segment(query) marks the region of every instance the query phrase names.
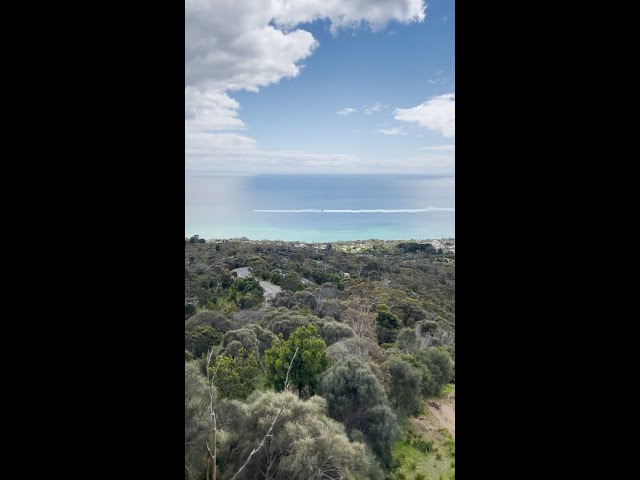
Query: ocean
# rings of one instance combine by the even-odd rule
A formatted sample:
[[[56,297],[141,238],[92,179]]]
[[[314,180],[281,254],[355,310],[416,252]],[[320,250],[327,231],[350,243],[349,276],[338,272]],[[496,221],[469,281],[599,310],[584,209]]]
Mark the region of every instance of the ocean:
[[[185,174],[185,237],[197,234],[204,239],[246,237],[253,240],[272,240],[322,242],[379,239],[385,240],[455,238],[455,177],[432,177],[416,175],[257,175],[251,176],[233,175]]]

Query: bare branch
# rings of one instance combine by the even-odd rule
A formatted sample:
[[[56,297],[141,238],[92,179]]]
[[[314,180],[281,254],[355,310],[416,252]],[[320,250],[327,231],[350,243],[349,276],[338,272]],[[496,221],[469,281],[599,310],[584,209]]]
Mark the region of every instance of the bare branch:
[[[220,364],[218,361],[216,364],[216,368],[214,372],[213,377],[209,380],[209,368],[210,364],[213,354],[213,348],[212,350],[207,352],[207,378],[210,382],[209,397],[210,395],[210,414],[213,418],[214,424],[214,452],[211,452],[207,440],[207,448],[209,452],[211,458],[211,462],[213,466],[213,480],[216,480],[217,474],[217,465],[216,461],[217,455],[217,418],[213,407],[214,389],[214,380],[217,374],[218,369]]]
[[[250,454],[244,463],[235,475],[230,480],[235,480],[242,471],[248,464],[253,456],[261,449],[265,442],[267,438],[272,436],[272,432],[275,425],[281,413],[285,409],[286,405],[283,405],[278,412],[271,425],[269,429],[258,446],[252,450]]]
[[[185,297],[185,306],[188,305],[197,306],[199,303],[197,297]]]
[[[288,392],[289,380],[289,374],[294,361],[299,349],[297,346],[293,356],[288,368],[286,377],[284,385],[284,390]]]

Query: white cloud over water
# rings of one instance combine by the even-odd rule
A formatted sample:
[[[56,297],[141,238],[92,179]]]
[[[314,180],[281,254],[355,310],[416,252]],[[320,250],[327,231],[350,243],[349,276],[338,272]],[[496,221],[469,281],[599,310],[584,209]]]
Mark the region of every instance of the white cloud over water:
[[[406,109],[398,108],[394,111],[394,118],[401,121],[418,123],[421,127],[439,132],[445,137],[452,138],[455,136],[455,93],[449,93],[430,98],[429,100],[415,107]]]

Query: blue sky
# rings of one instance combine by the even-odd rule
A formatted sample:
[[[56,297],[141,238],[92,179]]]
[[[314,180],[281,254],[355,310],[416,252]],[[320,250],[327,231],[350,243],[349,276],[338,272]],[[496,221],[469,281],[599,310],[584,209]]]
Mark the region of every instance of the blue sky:
[[[454,175],[455,78],[454,63],[454,1],[436,0],[425,6],[422,0],[309,0],[297,3],[284,0],[232,2],[227,0],[186,0],[185,93],[186,172],[239,173],[386,173],[397,171],[444,175]]]

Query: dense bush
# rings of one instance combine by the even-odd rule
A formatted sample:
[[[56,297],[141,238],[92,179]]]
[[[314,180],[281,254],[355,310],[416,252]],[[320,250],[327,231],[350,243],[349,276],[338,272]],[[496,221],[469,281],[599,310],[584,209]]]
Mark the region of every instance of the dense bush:
[[[348,433],[352,430],[358,430],[384,465],[388,465],[391,459],[391,449],[397,433],[396,417],[389,406],[384,389],[369,367],[363,360],[355,358],[349,358],[338,363],[329,369],[323,377],[320,390],[322,395],[327,400],[329,416],[342,422],[346,426]]]
[[[326,416],[326,401],[316,396],[304,401],[289,393],[266,392],[250,398],[247,404],[235,403],[234,415],[230,415],[224,429],[229,433],[220,450],[220,479],[228,479],[237,472],[255,447],[261,442],[280,410],[280,415],[273,427],[272,436],[267,438],[265,448],[260,449],[238,478],[246,480],[264,478],[265,472],[277,473],[277,478],[292,480],[307,480],[313,478],[330,478],[382,480],[383,476],[380,468],[370,451],[364,444],[350,441],[345,432],[344,426]]]
[[[422,399],[421,390],[421,382],[422,376],[419,370],[405,361],[398,357],[393,357],[384,364],[389,372],[390,379],[389,392],[389,400],[391,405],[401,417],[419,413]]]
[[[414,478],[415,463],[397,456],[391,466],[393,445],[398,433],[398,422],[420,411],[424,397],[440,394],[444,385],[455,380],[455,254],[448,254],[447,264],[426,244],[414,242],[379,242],[361,254],[345,254],[340,247],[321,249],[276,242],[223,241],[218,243],[202,243],[198,237],[185,241],[185,480],[205,480],[213,477],[208,448],[213,446],[213,417],[208,409],[215,409],[217,424],[217,480],[229,480],[257,447],[256,453],[238,478],[299,479],[321,478],[364,479],[399,478],[401,465],[407,478]],[[424,453],[436,450],[431,441],[410,432],[406,440]],[[283,292],[266,298],[258,279],[281,285]],[[250,266],[253,276],[236,278],[231,269]],[[280,415],[270,435],[264,437],[279,411]],[[276,393],[282,390],[289,371],[289,392]]]
[[[431,377],[427,383],[423,385],[425,392],[430,395],[438,395],[444,386],[450,382],[452,377],[453,363],[446,349],[440,347],[436,347],[420,351],[417,357],[419,361],[425,365],[429,372]]]

